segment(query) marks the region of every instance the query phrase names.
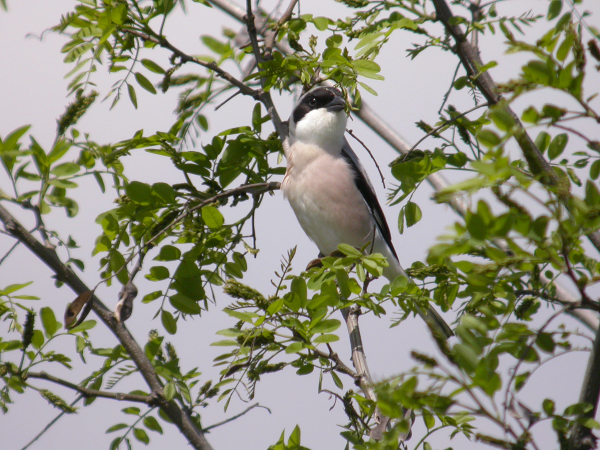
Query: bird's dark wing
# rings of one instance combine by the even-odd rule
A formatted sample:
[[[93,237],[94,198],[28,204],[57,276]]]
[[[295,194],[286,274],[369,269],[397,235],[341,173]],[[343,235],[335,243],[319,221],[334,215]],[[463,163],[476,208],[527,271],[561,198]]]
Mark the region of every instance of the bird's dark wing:
[[[379,203],[373,187],[366,172],[357,156],[352,149],[346,139],[342,149],[341,154],[351,167],[354,173],[354,179],[356,186],[361,193],[372,214],[378,229],[385,241],[396,258],[398,258],[392,243],[390,230],[381,207]]]

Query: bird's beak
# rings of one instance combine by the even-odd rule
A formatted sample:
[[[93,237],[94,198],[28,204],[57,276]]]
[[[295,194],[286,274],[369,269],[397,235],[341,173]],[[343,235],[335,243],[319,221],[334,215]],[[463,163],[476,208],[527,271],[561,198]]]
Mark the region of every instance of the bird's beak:
[[[331,112],[338,112],[343,110],[346,108],[346,104],[345,100],[341,97],[336,96],[327,106],[326,109]]]

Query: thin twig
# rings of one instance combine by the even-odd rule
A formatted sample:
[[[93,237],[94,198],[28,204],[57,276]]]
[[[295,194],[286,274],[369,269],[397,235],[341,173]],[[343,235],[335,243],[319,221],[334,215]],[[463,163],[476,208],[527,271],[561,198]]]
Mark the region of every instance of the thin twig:
[[[594,142],[582,133],[572,128],[561,125],[557,123],[553,123],[555,124],[551,124],[551,126],[570,132],[578,136],[584,140],[589,143],[590,143]]]
[[[290,20],[293,14],[293,10],[298,2],[298,0],[291,0],[286,10],[282,16],[281,16],[276,25],[273,29],[265,31],[265,47],[264,56],[266,60],[271,59],[272,55],[272,51],[275,44],[276,38],[279,30],[284,24]]]
[[[489,105],[488,103],[484,103],[474,107],[469,110],[454,117],[447,121],[443,124],[435,128],[430,131],[413,145],[407,153],[401,158],[398,158],[389,165],[394,165],[400,159],[403,161],[405,161],[411,153],[415,150],[418,145],[430,136],[436,133],[454,122],[459,119],[474,111],[483,107],[488,107]]]
[[[219,77],[224,79],[234,86],[238,88],[242,94],[250,96],[257,100],[259,99],[261,92],[252,88],[222,69],[214,62],[205,62],[185,53],[173,45],[165,38],[161,36],[154,36],[147,33],[132,29],[124,28],[123,31],[134,36],[138,37],[143,40],[155,43],[169,50],[178,57],[179,57],[182,63],[189,62],[202,66],[214,72]]]
[[[26,450],[34,443],[54,425],[65,413],[65,411],[62,411],[41,430],[37,435],[24,446],[21,450]],[[72,407],[83,398],[83,395],[78,395],[75,399],[70,405]]]
[[[133,254],[126,260],[122,267],[112,274],[111,278],[117,275],[121,270],[125,270],[126,266],[141,252],[151,248],[157,240],[191,214],[195,211],[218,200],[243,193],[251,193],[255,195],[280,189],[280,182],[266,182],[244,185],[219,193],[201,202],[192,208],[188,208],[175,219],[160,230],[150,239],[149,239],[139,251]],[[109,279],[104,279],[97,284],[96,288],[103,283]]]
[[[530,137],[517,116],[507,104],[499,105],[503,98],[498,92],[497,86],[488,71],[480,72],[480,68],[484,66],[479,54],[478,48],[472,45],[467,39],[460,26],[456,24],[454,16],[445,0],[433,0],[435,7],[437,19],[441,21],[447,31],[456,42],[455,51],[466,70],[467,74],[486,99],[490,106],[498,106],[511,116],[515,124],[514,136],[520,147],[532,173],[541,177],[543,182],[549,185],[558,185],[558,177],[549,163],[544,157]]]
[[[159,405],[195,449],[204,450],[212,450],[212,446],[208,442],[202,432],[195,426],[188,413],[182,410],[174,400],[167,401],[164,397],[162,383],[156,372],[155,368],[147,357],[142,349],[124,325],[116,321],[113,315],[99,298],[93,296],[93,309],[102,322],[112,331],[131,358],[151,390],[153,396],[157,397]],[[56,253],[47,248],[30,234],[4,207],[0,204],[0,221],[4,223],[5,229],[14,237],[20,240],[34,255],[48,266],[55,274],[58,280],[63,282],[79,295],[89,292],[90,288],[66,265],[57,257]]]
[[[358,141],[369,154],[371,158],[375,164],[380,176],[384,188],[386,187],[385,184],[385,179],[383,174],[377,162],[369,148],[365,145],[363,141],[358,138],[353,132],[353,130],[347,129],[346,128],[346,132],[352,136],[356,141]]]
[[[139,403],[144,403],[148,405],[156,405],[158,400],[155,396],[149,395],[148,396],[114,392],[101,391],[84,387],[53,376],[45,372],[26,372],[24,375],[25,380],[30,378],[46,380],[79,392],[84,398],[99,397],[122,401],[127,401]]]
[[[17,240],[11,247],[7,252],[0,260],[0,265],[2,265],[2,264],[16,248],[20,243],[21,242]]]
[[[251,410],[257,407],[266,409],[271,415],[271,410],[268,408],[257,403],[250,406],[243,411],[229,418],[215,424],[203,428],[202,431],[206,433],[210,430],[231,422],[244,415]]]
[[[456,77],[461,66],[461,64],[459,61],[456,68],[451,81],[449,88],[445,94],[444,93],[443,101],[438,111],[438,115],[442,113],[443,108],[447,101],[452,91]]]
[[[347,375],[351,377],[356,381],[359,381],[360,377],[357,373],[345,364],[343,363],[341,359],[337,353],[331,351],[327,353],[315,348],[313,352],[319,356],[328,359],[334,363],[333,370]]]

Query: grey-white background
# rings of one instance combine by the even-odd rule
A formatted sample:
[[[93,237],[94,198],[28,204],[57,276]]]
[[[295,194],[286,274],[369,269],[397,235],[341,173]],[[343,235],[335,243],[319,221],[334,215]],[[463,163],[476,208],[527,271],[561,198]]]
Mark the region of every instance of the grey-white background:
[[[23,125],[32,124],[30,132],[47,151],[55,136],[56,120],[70,100],[65,98],[68,81],[62,77],[72,68],[64,64],[60,50],[67,38],[50,33],[41,34],[77,3],[72,0],[9,0],[9,13],[0,12],[0,137]],[[256,401],[272,410],[255,409],[236,421],[215,429],[207,437],[215,449],[263,449],[276,442],[283,429],[289,434],[297,423],[302,428],[303,445],[316,449],[344,447],[337,425],[346,422],[340,405],[335,406],[327,394],[317,394],[318,374],[298,377],[289,369],[264,377],[257,389]],[[456,58],[435,50],[425,51],[412,62],[405,52],[418,37],[397,31],[377,60],[387,81],[364,80],[379,92],[378,98],[365,93],[364,98],[411,143],[423,135],[413,124],[420,119],[435,124],[439,105],[454,72]],[[306,238],[279,192],[266,197],[257,217],[259,257],[251,261],[243,281],[267,293],[281,255],[294,246],[299,245],[294,267],[297,273],[318,253],[314,245]],[[110,112],[110,101],[96,103],[76,127],[101,144],[130,138],[136,130],[144,129],[146,135],[168,128],[173,120],[178,90],[153,96],[138,88],[138,110],[134,109],[127,96]],[[394,312],[391,308],[382,320],[368,315],[360,319],[371,372],[378,380],[412,367],[408,354],[413,348],[433,355],[436,351],[422,322],[410,319],[397,328],[387,329]],[[105,430],[115,423],[135,420],[119,411],[128,404],[99,399],[91,406],[80,409],[78,415],[64,416],[32,449],[105,448],[116,435],[105,435]],[[113,194],[102,195],[93,179],[82,180],[74,195],[81,209],[75,220],[67,220],[62,211],[46,216],[47,227],[73,237],[81,245],[75,256],[85,261],[87,270],[81,276],[91,287],[97,283],[98,258],[89,256],[101,228],[93,220],[101,212],[113,207]],[[232,325],[232,321],[220,311],[230,300],[221,294],[218,304],[202,317],[179,322],[178,336],[166,338],[174,343],[184,364],[183,372],[198,366],[204,381],[219,377],[211,362],[222,350],[208,345],[220,338],[214,332]],[[422,259],[438,235],[457,219],[452,211],[429,200],[433,191],[425,184],[414,197],[423,210],[423,221],[400,236],[396,224],[399,207],[384,207],[403,266]],[[547,395],[556,399],[558,410],[576,401],[587,358],[586,353],[575,353],[553,361],[530,382],[521,399],[536,408]],[[223,26],[238,30],[241,26],[221,12],[188,2],[188,15],[178,9],[168,21],[165,33],[174,44],[189,54],[209,54],[198,38],[204,34],[218,36]],[[43,298],[32,307],[53,306],[58,313],[74,296],[67,288],[54,289],[50,271],[20,246],[0,270],[0,286],[36,280],[25,292]],[[14,402],[8,415],[0,417],[1,448],[20,449],[58,413],[32,390],[25,395],[12,394]],[[165,163],[166,159],[139,151],[123,159],[129,178],[146,182],[180,182],[179,174]],[[216,112],[209,111],[210,130],[197,143],[206,143],[220,130],[248,123],[254,102],[240,95]],[[503,38],[486,36],[482,40],[483,61],[497,60],[500,65],[491,72],[498,81],[508,81],[528,58],[503,54]],[[393,179],[386,164],[397,155],[356,119],[348,125],[372,149],[390,185]],[[164,334],[160,322],[152,319],[156,306],[137,304],[128,325],[142,346],[150,329],[156,328]],[[306,0],[301,3],[302,12],[333,17],[348,15],[343,6],[331,1]],[[213,424],[245,409],[248,405],[235,398],[226,414],[221,403],[209,406],[202,414],[203,425]],[[100,360],[90,357],[82,368],[78,356],[74,355],[75,370],[47,368],[52,374],[76,382],[100,365]],[[152,448],[188,448],[184,439],[166,423],[163,437],[149,431]],[[516,16],[530,9],[545,14],[547,1],[523,0],[498,4],[499,10]],[[458,437],[450,441],[441,433],[428,440],[436,448],[468,449],[482,446]],[[383,202],[386,192],[378,179],[374,164],[359,145],[352,144],[367,168]],[[121,73],[109,77],[103,65],[93,77],[101,93],[106,93]],[[99,325],[89,333],[97,346],[116,346],[116,340]],[[282,118],[289,116],[293,99],[288,95],[273,94]],[[109,305],[115,303],[118,287],[100,287],[96,293]],[[536,436],[547,449],[554,438],[544,423],[536,427]],[[38,380],[34,385],[50,389],[70,401],[76,396],[71,392]],[[54,343],[54,347],[73,355],[74,338],[66,337]],[[138,276],[139,297],[160,288]],[[140,380],[119,383],[118,391],[146,388]],[[340,328],[341,339],[335,349],[349,362],[348,345]],[[449,99],[460,110],[472,105],[465,94]],[[167,67],[167,52],[157,51],[145,55]],[[4,253],[13,243],[5,236],[0,236],[0,254]],[[600,11],[598,2],[589,0],[578,9]],[[6,174],[0,174],[0,189],[9,190]],[[418,418],[414,436],[420,437],[425,429]],[[536,97],[539,102],[548,102],[548,91]],[[28,213],[11,208],[19,218],[28,218]],[[536,26],[527,32],[539,37],[541,31]],[[529,105],[529,100],[518,102],[519,108]],[[420,148],[432,148],[433,143],[427,141]],[[351,379],[343,379],[346,386],[350,386]],[[335,389],[329,378],[325,384]],[[193,66],[180,72],[197,70]],[[597,23],[597,15],[588,20]],[[265,4],[267,11],[275,5]]]

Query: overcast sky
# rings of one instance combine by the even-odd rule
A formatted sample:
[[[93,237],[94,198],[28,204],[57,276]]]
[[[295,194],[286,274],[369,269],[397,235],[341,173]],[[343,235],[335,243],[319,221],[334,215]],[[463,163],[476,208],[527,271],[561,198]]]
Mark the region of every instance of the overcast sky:
[[[59,18],[77,3],[71,0],[8,0],[9,13],[0,12],[0,133],[2,137],[20,126],[31,124],[30,134],[47,150],[55,136],[56,120],[67,105],[65,75],[71,68],[63,63],[60,50],[67,38],[43,31],[59,22]],[[315,449],[344,447],[336,425],[346,423],[340,404],[330,411],[333,401],[325,394],[317,394],[318,373],[299,378],[290,369],[262,378],[254,401],[271,409],[272,414],[258,408],[234,422],[213,430],[207,437],[215,449],[264,449],[275,443],[284,427],[289,435],[296,423],[301,425],[304,445]],[[364,98],[411,143],[423,135],[413,124],[421,119],[435,124],[442,96],[447,89],[455,69],[455,57],[428,50],[412,61],[404,55],[416,37],[397,32],[377,60],[387,81],[368,83],[379,92],[378,98],[365,93]],[[287,249],[299,246],[294,266],[297,274],[317,253],[316,247],[305,237],[289,207],[279,192],[266,197],[257,217],[259,257],[249,261],[249,270],[243,281],[269,295],[270,281]],[[138,89],[138,110],[134,109],[126,97],[110,112],[110,101],[96,103],[76,127],[101,144],[130,138],[140,128],[147,134],[168,129],[173,121],[178,90],[152,96]],[[411,367],[410,350],[435,351],[424,325],[418,320],[408,320],[398,328],[388,329],[392,313],[380,320],[368,315],[360,320],[371,372],[377,380]],[[106,448],[117,434],[105,435],[105,429],[118,422],[132,423],[134,417],[118,412],[128,404],[99,399],[92,406],[80,409],[77,415],[65,416],[31,449]],[[86,262],[86,272],[80,276],[91,286],[98,282],[98,259],[89,256],[101,229],[93,220],[99,213],[114,207],[114,193],[102,195],[93,180],[82,180],[74,195],[81,209],[76,219],[67,219],[61,211],[47,216],[47,227],[73,237],[81,247],[75,255]],[[218,370],[211,363],[221,350],[208,344],[220,339],[214,333],[234,323],[220,311],[230,300],[222,295],[217,306],[202,317],[179,323],[179,334],[165,338],[175,344],[186,371],[199,366],[202,382],[218,378]],[[429,186],[422,186],[414,197],[423,210],[423,221],[400,236],[396,225],[399,207],[384,207],[394,238],[403,266],[424,258],[436,237],[458,218],[445,206],[433,204]],[[20,449],[58,413],[32,390],[25,395],[12,394],[14,402],[8,415],[0,417],[0,434],[3,448]],[[165,33],[173,44],[191,54],[208,53],[198,38],[203,34],[219,35],[223,26],[238,30],[240,25],[218,11],[190,2],[187,16],[179,10],[168,20]],[[74,295],[67,288],[55,289],[48,270],[22,247],[0,269],[0,286],[35,280],[26,292],[43,298],[33,306],[53,305],[58,315]],[[588,355],[576,352],[547,365],[545,373],[522,394],[533,407],[540,404],[545,392],[557,399],[558,409],[575,402]],[[165,165],[165,158],[141,152],[123,159],[130,180],[176,183],[182,181],[178,172]],[[208,143],[214,133],[249,122],[254,101],[239,95],[215,113],[208,109],[210,130],[199,138],[201,143]],[[157,306],[140,304],[139,299],[159,287],[138,276],[139,297],[128,326],[142,346],[150,329],[157,328],[164,334],[160,322],[152,319]],[[504,56],[500,39],[492,40],[482,39],[483,61],[498,60],[500,64],[492,73],[501,82],[515,76],[524,57],[517,55]],[[356,119],[348,125],[373,150],[389,185],[394,182],[387,164],[397,155]],[[75,354],[73,372],[48,365],[48,372],[77,383],[100,365],[100,360],[90,357],[84,367]],[[203,425],[208,426],[245,409],[248,405],[235,399],[225,414],[222,403],[212,404],[202,413]],[[183,448],[187,445],[174,427],[164,424],[165,436],[150,432],[151,448]],[[331,1],[309,0],[301,1],[302,13],[325,15],[347,14],[340,5]],[[545,12],[547,1],[517,1],[500,4],[500,9],[518,15],[530,7]],[[363,150],[351,142],[371,176],[382,202],[387,193],[379,181],[375,166]],[[116,346],[116,340],[99,325],[90,334],[96,346]],[[430,438],[433,447],[476,448],[460,437],[449,443],[441,435]],[[94,76],[102,96],[118,78],[107,76],[102,66]],[[100,287],[96,293],[109,307],[116,302],[118,287]],[[274,96],[282,118],[290,115],[293,100],[289,95]],[[76,396],[71,392],[39,381],[34,385],[48,388],[70,401]],[[145,387],[138,377],[118,385],[120,392]],[[336,349],[349,363],[349,346],[340,327],[341,341]],[[54,345],[73,355],[74,340],[66,337]],[[472,107],[464,96],[449,99],[458,109]],[[166,67],[168,54],[158,51],[150,56]],[[7,237],[0,234],[0,255],[13,244]],[[25,211],[10,209],[28,225],[32,223]],[[6,174],[0,174],[0,189],[7,190]],[[423,434],[421,420],[417,422],[415,437]],[[590,0],[581,9],[598,7],[598,3]],[[325,383],[333,389],[330,378]],[[351,385],[349,377],[343,383]]]

